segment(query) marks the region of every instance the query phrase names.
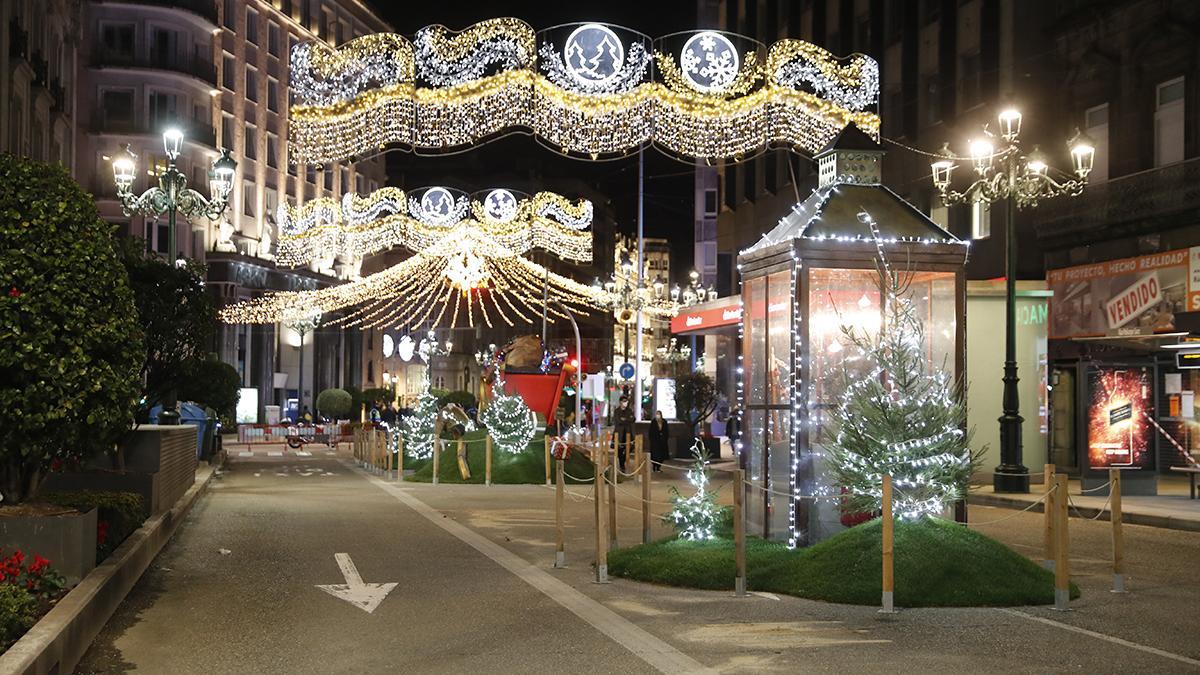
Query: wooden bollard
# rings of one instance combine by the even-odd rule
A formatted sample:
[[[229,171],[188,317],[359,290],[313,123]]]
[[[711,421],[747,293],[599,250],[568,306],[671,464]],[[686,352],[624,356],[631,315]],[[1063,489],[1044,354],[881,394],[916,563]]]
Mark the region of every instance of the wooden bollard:
[[[491,486],[492,482],[492,465],[493,443],[493,438],[489,432],[486,437],[485,446],[485,485]]]
[[[734,472],[733,491],[733,508],[735,555],[736,570],[735,577],[735,595],[742,597],[747,596],[746,585],[745,532],[744,517],[744,471],[737,468]]]
[[[555,510],[556,514],[556,550],[554,568],[566,568],[565,555],[564,516],[563,512],[564,498],[564,459],[555,459],[556,471]]]
[[[648,544],[651,539],[651,513],[650,509],[651,493],[651,474],[649,462],[643,462],[641,466],[642,492],[642,540],[643,544]]]
[[[433,455],[432,484],[436,485],[439,484],[440,458],[442,442],[440,437],[435,437],[433,449]]]
[[[1121,470],[1110,467],[1110,518],[1112,526],[1113,564],[1113,593],[1126,593],[1124,575],[1121,488]]]
[[[610,481],[608,485],[608,506],[609,528],[609,546],[612,551],[618,548],[617,496],[616,487],[619,480],[619,463],[614,451],[614,455],[607,460],[611,462],[609,466]]]
[[[546,485],[551,485],[551,440],[550,436],[544,433],[544,453],[545,477]]]
[[[882,486],[882,604],[881,613],[894,613],[894,525],[892,507],[892,479],[890,475],[884,475]]]
[[[1044,464],[1044,488],[1048,493],[1043,503],[1044,519],[1044,566],[1050,570],[1054,570],[1054,554],[1056,543],[1055,524],[1057,516],[1055,512],[1054,499],[1057,491],[1053,491],[1056,469],[1055,464]]]
[[[603,479],[604,465],[606,454],[603,447],[594,448],[593,456],[594,464],[594,494],[596,537],[596,548],[595,561],[596,583],[608,583],[607,574],[607,552],[605,526],[602,512],[604,500]]]
[[[1068,478],[1066,474],[1055,474],[1055,511],[1057,515],[1056,528],[1056,534],[1054,610],[1069,611],[1070,592],[1069,587],[1069,547]]]

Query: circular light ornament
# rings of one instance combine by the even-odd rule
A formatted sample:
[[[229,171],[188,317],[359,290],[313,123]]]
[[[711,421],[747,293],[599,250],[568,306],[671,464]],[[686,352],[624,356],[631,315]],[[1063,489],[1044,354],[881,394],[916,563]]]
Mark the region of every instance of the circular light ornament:
[[[407,362],[411,361],[414,355],[416,347],[416,344],[409,335],[403,335],[400,340],[397,351],[398,355],[403,361]]]
[[[486,195],[483,205],[485,215],[495,221],[505,223],[512,221],[517,215],[517,200],[511,192],[505,189],[494,189]]]
[[[395,350],[395,342],[391,335],[385,333],[382,340],[383,358],[390,358],[393,354]]]
[[[704,93],[718,93],[723,91],[733,83],[740,69],[740,57],[737,50],[729,39],[720,33],[709,31],[704,31],[695,34],[686,41],[680,53],[680,65],[683,76],[690,86]]]
[[[620,73],[625,61],[625,47],[616,34],[607,26],[596,23],[589,23],[578,27],[568,37],[563,48],[563,60],[566,68],[571,77],[584,87],[593,88],[607,84],[616,78]]]
[[[431,187],[426,190],[421,198],[420,205],[422,218],[427,222],[439,225],[447,224],[452,220],[455,213],[455,200],[450,191],[443,187]]]

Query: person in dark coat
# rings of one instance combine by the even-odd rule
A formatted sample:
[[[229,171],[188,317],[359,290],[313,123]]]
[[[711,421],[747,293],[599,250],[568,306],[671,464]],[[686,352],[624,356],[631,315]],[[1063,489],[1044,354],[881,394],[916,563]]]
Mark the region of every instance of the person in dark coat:
[[[661,411],[657,411],[650,425],[649,432],[649,441],[653,472],[661,472],[661,465],[669,456],[669,436],[668,425]]]
[[[619,401],[619,406],[613,413],[612,419],[613,423],[613,439],[616,444],[620,471],[625,472],[625,467],[628,447],[633,441],[635,415],[629,404],[629,398],[623,395]]]

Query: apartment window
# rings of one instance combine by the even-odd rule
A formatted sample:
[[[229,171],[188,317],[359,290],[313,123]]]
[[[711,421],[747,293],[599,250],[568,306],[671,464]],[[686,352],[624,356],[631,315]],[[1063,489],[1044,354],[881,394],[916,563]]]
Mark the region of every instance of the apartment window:
[[[258,102],[257,76],[257,70],[251,66],[247,66],[245,78],[245,93],[246,99],[252,102]]]
[[[234,56],[228,53],[223,53],[223,78],[222,83],[224,87],[231,92],[236,90],[236,61]]]
[[[174,94],[156,91],[151,91],[149,95],[149,119],[152,126],[151,131],[155,133],[162,131],[162,127],[177,120],[178,102],[178,97]]]
[[[1087,178],[1092,183],[1106,181],[1109,177],[1109,107],[1106,103],[1088,109],[1084,114],[1085,132],[1093,141],[1095,151],[1093,168]]]
[[[1154,118],[1154,154],[1155,166],[1162,166],[1182,161],[1184,157],[1184,105],[1185,81],[1182,76],[1158,85],[1156,89],[1156,110]]]
[[[177,56],[178,52],[179,34],[175,31],[156,27],[152,29],[149,50],[151,62],[161,64],[176,64],[180,61]]]
[[[345,23],[339,21],[336,25],[336,41],[339,45],[343,43],[349,33],[349,30]]]
[[[314,186],[317,184],[316,172],[314,167],[311,165],[307,165],[305,171],[306,181],[310,184]]]
[[[287,167],[287,173],[291,176],[297,176],[297,168],[295,164],[290,162],[285,158],[284,161]]]
[[[971,203],[971,235],[972,239],[982,239],[990,237],[991,231],[990,224],[990,209],[987,201],[980,199]]]
[[[726,208],[733,210],[736,206],[737,165],[726,167],[723,177],[724,201]]]
[[[904,95],[900,87],[891,88],[884,92],[882,99],[883,110],[881,111],[882,123],[885,129],[885,135],[893,137],[899,137],[904,135]]]
[[[360,174],[355,175],[355,188],[357,193],[362,194],[364,193],[365,182],[364,177]]]
[[[134,54],[135,30],[134,24],[106,24],[101,27],[101,42],[106,55],[119,57],[132,58]]]
[[[714,188],[705,189],[704,196],[704,214],[707,216],[716,216],[718,212],[718,190]]]
[[[754,201],[757,195],[757,161],[755,160],[742,165],[743,191],[743,199],[750,201]]]
[[[222,149],[233,151],[234,146],[234,116],[222,113]]]
[[[267,219],[273,218],[276,212],[276,208],[278,204],[278,197],[276,188],[267,187],[264,190],[264,198],[265,202],[264,207],[264,212]]]
[[[247,9],[245,36],[247,41],[253,44],[258,44],[258,35],[257,31],[258,25],[258,13],[252,9]]]
[[[133,123],[134,94],[133,90],[106,90],[101,93],[101,104],[103,117],[107,123],[124,124]]]
[[[243,212],[245,216],[254,217],[255,213],[255,206],[256,192],[255,185],[248,181],[243,184]]]
[[[349,191],[349,170],[342,170],[340,173],[340,192],[344,194]]]
[[[268,22],[268,51],[271,56],[278,57],[279,55],[280,43],[280,29],[278,25],[272,22]]]
[[[299,42],[297,37],[293,35],[289,34],[288,39],[288,57],[290,60],[290,56],[296,46]]]
[[[231,30],[236,30],[237,0],[225,0],[223,13],[224,15],[224,25]]]
[[[248,159],[257,159],[257,138],[256,127],[247,125],[245,129],[244,142],[244,156]]]
[[[324,172],[324,189],[328,191],[333,191],[334,176],[334,172],[336,171],[336,168],[331,168]]]
[[[941,103],[941,95],[938,76],[936,75],[925,76],[922,87],[924,101],[925,121],[927,125],[932,125],[940,122],[942,118]]]
[[[267,149],[266,147],[267,156],[266,160],[267,164],[270,168],[278,168],[278,138],[275,134],[267,133]]]
[[[980,104],[982,97],[981,58],[979,52],[961,56],[959,61],[960,83],[960,109],[966,110]]]
[[[274,78],[268,76],[267,93],[267,106],[269,111],[278,113],[279,109],[279,101],[278,96],[279,82]]]

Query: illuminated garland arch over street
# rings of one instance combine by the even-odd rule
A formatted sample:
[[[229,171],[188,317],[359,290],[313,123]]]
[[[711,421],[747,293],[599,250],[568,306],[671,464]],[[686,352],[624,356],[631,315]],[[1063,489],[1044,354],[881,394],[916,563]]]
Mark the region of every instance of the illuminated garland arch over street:
[[[481,22],[456,33],[441,26],[425,27],[411,40],[393,33],[363,36],[335,49],[319,41],[297,45],[291,55],[291,78],[296,100],[290,114],[292,162],[320,164],[370,154],[392,145],[427,154],[461,150],[509,133],[523,132],[566,154],[589,159],[620,157],[648,144],[683,160],[738,161],[777,145],[812,155],[850,124],[877,138],[878,63],[860,54],[841,61],[820,47],[798,40],[781,40],[767,48],[744,36],[714,31],[679,33],[655,40],[621,27],[595,23],[561,26],[537,32],[519,19],[503,18]]]

